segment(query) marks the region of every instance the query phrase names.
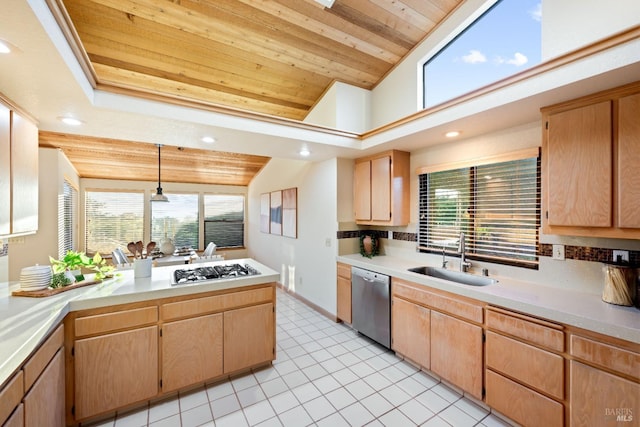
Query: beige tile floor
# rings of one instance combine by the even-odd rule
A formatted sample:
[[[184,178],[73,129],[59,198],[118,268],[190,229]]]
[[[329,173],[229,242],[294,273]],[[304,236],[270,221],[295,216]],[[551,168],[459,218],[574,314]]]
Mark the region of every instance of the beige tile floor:
[[[394,353],[359,335],[347,326],[333,322],[279,289],[277,295],[277,358],[272,366],[186,392],[129,413],[119,414],[114,418],[93,426],[136,427],[140,426],[167,427],[215,426],[220,427],[266,426],[389,426],[393,427],[410,426],[478,426],[487,427],[508,426],[505,422],[449,387],[397,357]]]

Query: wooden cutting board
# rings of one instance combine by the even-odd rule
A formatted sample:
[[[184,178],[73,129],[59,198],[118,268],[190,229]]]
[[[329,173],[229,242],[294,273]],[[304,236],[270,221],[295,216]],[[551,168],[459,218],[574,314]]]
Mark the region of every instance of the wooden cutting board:
[[[70,285],[58,288],[47,288],[39,290],[30,291],[20,290],[16,290],[12,292],[12,296],[34,297],[38,298],[50,296],[58,294],[67,291],[90,285],[97,284],[102,282],[102,280],[85,280],[80,282],[76,282]]]

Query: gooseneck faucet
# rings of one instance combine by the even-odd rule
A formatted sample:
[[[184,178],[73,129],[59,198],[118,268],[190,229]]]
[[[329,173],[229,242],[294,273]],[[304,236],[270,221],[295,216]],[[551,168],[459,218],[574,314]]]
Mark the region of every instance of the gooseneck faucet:
[[[458,251],[461,255],[460,266],[460,271],[465,272],[467,272],[471,266],[471,262],[465,260],[465,236],[464,232],[461,232],[459,238],[459,244]]]

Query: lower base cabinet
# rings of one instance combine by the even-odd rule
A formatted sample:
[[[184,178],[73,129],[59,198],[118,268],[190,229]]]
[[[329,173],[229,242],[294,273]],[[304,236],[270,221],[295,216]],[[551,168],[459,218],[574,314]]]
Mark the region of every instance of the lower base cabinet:
[[[162,344],[162,370],[163,374],[162,385],[163,392],[172,391],[222,375],[223,371],[223,360],[222,356],[223,342],[223,315],[219,313],[212,315],[204,316],[167,323],[163,325],[161,338]]]
[[[392,349],[397,353],[417,364],[427,369],[430,369],[430,356],[431,350],[430,327],[431,312],[428,308],[394,297],[392,301],[391,314],[392,312]]]
[[[431,370],[446,380],[466,391],[479,400],[483,398],[483,328],[436,311],[431,311]]]
[[[65,426],[65,397],[64,393],[65,383],[65,374],[64,355],[63,350],[59,349],[53,358],[37,380],[29,392],[25,395],[23,402],[24,406],[24,426],[29,427],[54,426]]]
[[[151,398],[158,394],[159,381],[158,374],[158,326],[152,326],[143,328],[84,339],[76,340],[75,345],[75,415],[77,419],[83,419]]]
[[[275,340],[275,312],[274,305],[270,303],[239,309],[224,312],[224,373],[229,373],[273,360],[275,356],[274,344]]]
[[[576,361],[572,360],[570,364],[570,396],[571,405],[570,416],[570,425],[573,427],[637,425],[640,408],[640,384],[634,382]]]
[[[24,427],[24,404],[20,404],[2,426],[3,427]]]

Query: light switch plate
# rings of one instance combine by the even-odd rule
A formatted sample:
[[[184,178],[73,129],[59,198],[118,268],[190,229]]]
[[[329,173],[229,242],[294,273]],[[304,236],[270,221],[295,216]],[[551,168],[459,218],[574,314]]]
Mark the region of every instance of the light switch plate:
[[[565,260],[565,246],[560,244],[554,244],[553,247],[553,251],[552,258],[556,260]]]
[[[620,257],[622,262],[623,261],[629,262],[629,251],[623,250],[613,250],[613,261],[616,262],[618,261],[618,257]]]

